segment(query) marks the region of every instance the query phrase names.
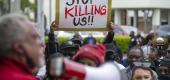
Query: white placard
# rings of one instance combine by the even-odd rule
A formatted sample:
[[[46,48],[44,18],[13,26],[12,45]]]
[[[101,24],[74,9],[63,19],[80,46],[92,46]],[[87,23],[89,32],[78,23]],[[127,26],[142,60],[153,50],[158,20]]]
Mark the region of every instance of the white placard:
[[[57,22],[59,26],[59,31],[60,29],[63,30],[95,30],[101,29],[105,30],[108,22],[110,14],[111,14],[109,10],[111,10],[110,7],[111,0],[57,0],[56,2],[58,3],[56,7],[56,22]]]

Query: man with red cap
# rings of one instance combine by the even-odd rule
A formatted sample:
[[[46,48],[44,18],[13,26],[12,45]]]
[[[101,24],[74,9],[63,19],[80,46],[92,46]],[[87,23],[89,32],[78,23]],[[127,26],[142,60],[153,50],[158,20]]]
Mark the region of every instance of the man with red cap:
[[[72,59],[77,62],[90,66],[96,67],[104,63],[104,60],[105,48],[103,44],[91,45],[87,45],[89,44],[82,46],[80,49]]]

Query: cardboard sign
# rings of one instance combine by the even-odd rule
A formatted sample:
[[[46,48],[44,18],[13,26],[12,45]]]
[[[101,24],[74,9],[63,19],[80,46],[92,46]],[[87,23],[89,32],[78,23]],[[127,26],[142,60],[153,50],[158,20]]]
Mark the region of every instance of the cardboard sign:
[[[111,19],[111,0],[56,0],[56,22],[59,26],[58,25],[58,30],[71,31],[106,31],[107,29],[107,24]]]

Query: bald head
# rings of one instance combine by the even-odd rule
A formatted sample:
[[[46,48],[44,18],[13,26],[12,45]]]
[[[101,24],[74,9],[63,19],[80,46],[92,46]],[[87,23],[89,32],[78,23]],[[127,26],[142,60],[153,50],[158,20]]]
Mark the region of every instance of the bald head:
[[[128,60],[131,66],[133,63],[133,62],[138,61],[144,60],[143,59],[143,52],[141,48],[135,48],[137,47],[133,48],[129,51],[128,56]]]
[[[22,23],[29,21],[26,16],[19,14],[10,14],[0,17],[0,53],[1,51],[0,56],[2,56],[6,54],[11,50],[12,44],[16,43],[15,42],[20,40],[23,36],[25,32],[24,25],[23,27]]]

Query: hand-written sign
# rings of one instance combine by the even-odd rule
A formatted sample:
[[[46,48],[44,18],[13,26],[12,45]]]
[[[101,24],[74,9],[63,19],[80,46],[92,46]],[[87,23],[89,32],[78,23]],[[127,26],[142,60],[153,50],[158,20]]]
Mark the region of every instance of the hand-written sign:
[[[100,30],[105,30],[108,22],[110,18],[110,10],[111,12],[110,6],[111,0],[56,0],[57,5],[56,8],[56,21],[59,25],[59,30]]]

